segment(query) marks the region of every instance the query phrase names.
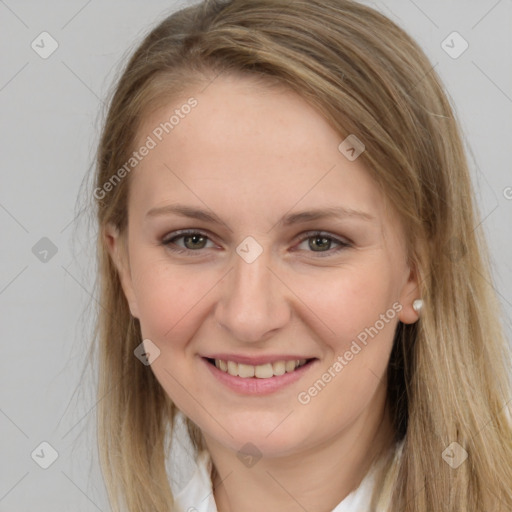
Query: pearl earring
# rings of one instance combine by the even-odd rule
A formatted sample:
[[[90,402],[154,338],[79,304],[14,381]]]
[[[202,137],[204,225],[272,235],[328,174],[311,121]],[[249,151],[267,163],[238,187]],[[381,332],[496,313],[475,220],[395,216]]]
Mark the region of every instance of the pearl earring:
[[[423,300],[421,299],[416,299],[415,301],[414,299],[412,306],[415,311],[419,314],[420,313],[423,306]]]

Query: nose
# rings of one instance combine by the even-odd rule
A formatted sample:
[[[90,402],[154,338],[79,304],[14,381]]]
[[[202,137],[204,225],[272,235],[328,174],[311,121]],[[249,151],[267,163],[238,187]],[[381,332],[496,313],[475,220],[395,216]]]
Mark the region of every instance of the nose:
[[[289,322],[291,302],[288,295],[289,291],[283,283],[278,273],[271,268],[271,255],[265,249],[255,260],[249,263],[235,252],[233,258],[233,268],[225,277],[220,285],[220,296],[215,309],[215,318],[219,325],[228,331],[233,339],[239,342],[254,343],[267,339],[270,335],[284,326]]]

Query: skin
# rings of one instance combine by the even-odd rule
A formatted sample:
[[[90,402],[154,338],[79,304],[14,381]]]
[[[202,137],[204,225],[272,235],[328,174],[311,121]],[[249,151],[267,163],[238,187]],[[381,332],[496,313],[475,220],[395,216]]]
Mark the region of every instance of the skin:
[[[198,87],[147,117],[138,132],[141,142],[192,95],[199,103],[132,171],[126,249],[117,231],[109,226],[104,237],[118,270],[132,315],[140,320],[143,338],[151,340],[162,351],[150,367],[163,388],[181,410],[201,428],[216,470],[215,497],[219,511],[330,511],[361,482],[375,453],[389,445],[393,431],[386,404],[386,371],[397,322],[413,323],[418,317],[411,304],[418,296],[416,271],[407,264],[405,242],[400,222],[370,177],[360,157],[351,162],[337,149],[342,139],[315,109],[290,90],[262,87],[246,77],[220,76],[202,92]],[[251,355],[300,354],[318,359],[299,381],[268,396],[243,396],[226,387],[210,374],[200,356],[216,352]],[[363,330],[372,325],[398,301],[403,308],[307,405],[300,404],[296,397],[315,383]],[[285,214],[329,206],[340,206],[369,213],[372,221],[350,216],[305,222],[285,227],[278,222]],[[221,218],[223,225],[174,215],[146,218],[149,209],[177,202],[211,211]],[[175,231],[191,228],[206,232],[206,241],[178,238],[175,245],[190,251],[179,255],[161,243]],[[249,264],[235,250],[247,236],[252,236],[264,251]],[[237,451],[249,441],[263,454],[256,464],[248,468],[237,458]],[[317,229],[352,245],[337,252],[337,241],[315,248],[315,237],[305,233]]]

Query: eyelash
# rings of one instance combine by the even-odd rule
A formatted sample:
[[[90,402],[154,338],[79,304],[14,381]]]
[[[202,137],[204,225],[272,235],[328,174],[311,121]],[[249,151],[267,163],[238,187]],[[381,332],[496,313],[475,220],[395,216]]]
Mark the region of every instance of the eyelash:
[[[347,248],[353,247],[351,243],[344,241],[325,232],[321,231],[312,231],[307,233],[297,242],[300,244],[310,238],[321,237],[333,242],[339,244],[339,247],[333,250],[323,251],[307,251],[320,255],[317,257],[325,257],[332,256]],[[205,232],[198,230],[181,230],[173,233],[171,238],[164,237],[161,243],[173,252],[181,254],[186,253],[202,252],[202,249],[193,250],[185,248],[180,248],[174,244],[175,240],[191,235],[199,235],[204,237],[211,241],[209,236]]]

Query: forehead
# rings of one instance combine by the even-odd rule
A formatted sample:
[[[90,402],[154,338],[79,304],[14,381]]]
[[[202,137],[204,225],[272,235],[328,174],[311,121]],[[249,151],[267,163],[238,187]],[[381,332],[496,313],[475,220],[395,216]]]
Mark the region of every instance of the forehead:
[[[337,149],[344,138],[335,131],[317,110],[296,93],[283,87],[270,88],[245,77],[226,77],[220,76],[207,85],[196,86],[146,117],[138,133],[138,143],[142,144],[150,137],[155,145],[136,167],[131,176],[132,197],[139,206],[148,208],[179,197],[180,201],[188,199],[198,206],[202,202],[225,211],[228,206],[233,207],[238,215],[262,213],[270,217],[291,209],[296,205],[305,208],[312,206],[342,204],[345,208],[366,209],[376,214],[383,205],[381,196],[360,159],[350,161]],[[192,109],[184,106],[196,103]]]

